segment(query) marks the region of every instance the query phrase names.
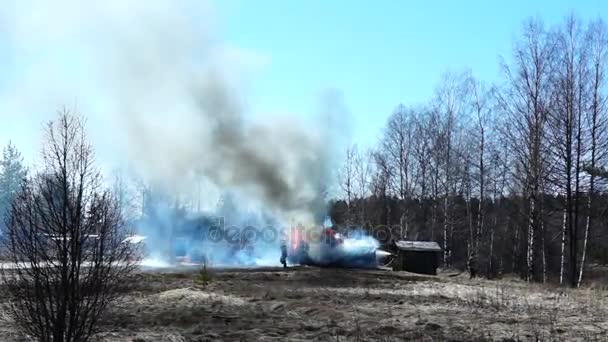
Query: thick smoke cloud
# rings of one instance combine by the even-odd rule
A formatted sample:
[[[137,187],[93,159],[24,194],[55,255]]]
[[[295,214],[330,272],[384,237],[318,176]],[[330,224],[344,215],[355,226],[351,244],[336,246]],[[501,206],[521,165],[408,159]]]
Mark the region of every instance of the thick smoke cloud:
[[[5,78],[0,104],[14,116],[27,115],[29,123],[52,117],[52,110],[60,105],[75,105],[89,120],[89,129],[103,163],[111,166],[127,164],[149,182],[170,192],[189,191],[201,178],[204,182],[203,197],[215,197],[221,191],[229,189],[280,215],[310,222],[323,211],[324,193],[333,174],[335,155],[343,136],[335,126],[338,116],[343,123],[346,112],[339,92],[328,93],[323,99],[317,122],[310,126],[287,115],[260,121],[247,116],[246,90],[255,73],[267,65],[271,59],[255,51],[240,49],[222,42],[214,31],[213,14],[207,3],[196,1],[92,1],[9,1],[0,17],[3,43],[11,53],[8,64],[14,72]]]

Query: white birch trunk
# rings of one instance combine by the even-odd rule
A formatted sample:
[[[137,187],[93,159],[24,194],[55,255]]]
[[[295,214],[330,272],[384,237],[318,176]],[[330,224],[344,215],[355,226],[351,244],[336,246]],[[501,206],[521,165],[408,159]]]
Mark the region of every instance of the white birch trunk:
[[[565,260],[565,256],[566,234],[566,218],[567,216],[566,209],[564,209],[563,214],[563,221],[561,237],[561,251],[560,272],[560,285],[563,285],[564,276]]]
[[[577,287],[580,287],[582,282],[583,274],[585,263],[587,248],[588,241],[588,237],[590,225],[590,213],[587,217],[586,224],[584,241],[581,262],[578,279],[577,283]],[[589,198],[589,202],[591,201]]]
[[[527,281],[531,281],[533,276],[534,254],[534,237],[535,239],[534,232],[534,217],[535,205],[534,200],[531,200],[530,205],[530,216],[528,228],[527,265]]]

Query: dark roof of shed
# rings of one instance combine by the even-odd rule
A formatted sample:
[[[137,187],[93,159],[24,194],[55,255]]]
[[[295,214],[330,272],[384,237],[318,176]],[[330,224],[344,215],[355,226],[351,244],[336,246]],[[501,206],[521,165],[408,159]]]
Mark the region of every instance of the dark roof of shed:
[[[442,251],[442,250],[438,243],[434,241],[405,241],[396,241],[395,244],[399,250],[408,251],[417,251],[434,252],[438,252]]]

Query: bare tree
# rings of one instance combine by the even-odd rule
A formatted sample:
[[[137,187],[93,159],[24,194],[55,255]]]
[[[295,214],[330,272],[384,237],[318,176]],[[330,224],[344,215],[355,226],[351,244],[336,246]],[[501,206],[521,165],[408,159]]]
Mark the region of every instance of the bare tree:
[[[435,191],[430,191],[434,182],[433,161],[432,154],[433,138],[433,131],[430,124],[430,115],[426,109],[422,109],[413,122],[414,128],[414,136],[412,143],[412,151],[417,169],[417,190],[420,201],[420,206],[422,210],[422,229],[431,228],[427,238],[434,239],[435,235],[436,214],[435,210],[437,205],[432,206],[430,216],[428,206],[426,202],[429,198],[434,204],[437,198]],[[430,227],[427,227],[427,218],[431,216],[431,222]]]
[[[134,184],[127,178],[122,170],[114,170],[113,175],[113,180],[111,186],[112,194],[121,210],[122,217],[128,222],[134,220],[139,214],[139,209],[137,204],[138,196],[137,190],[133,188]]]
[[[439,212],[440,190],[440,172],[443,162],[443,148],[441,140],[441,130],[440,126],[441,122],[441,118],[437,111],[432,110],[427,117],[427,122],[423,127],[426,139],[428,139],[428,148],[424,149],[421,155],[422,158],[428,158],[429,162],[431,187],[431,199],[432,203],[431,212],[431,239],[435,239],[435,233],[437,229]]]
[[[480,256],[480,247],[482,235],[484,231],[486,216],[486,207],[485,205],[489,180],[489,172],[487,162],[490,146],[489,136],[493,133],[491,130],[492,114],[489,102],[490,97],[490,93],[481,82],[477,80],[470,74],[467,80],[468,91],[470,100],[471,119],[472,123],[471,131],[472,147],[469,151],[476,155],[471,163],[473,167],[476,180],[478,201],[477,214],[474,231],[471,232],[471,243],[474,259],[474,263],[478,265],[478,260]]]
[[[527,243],[526,260],[526,276],[529,281],[535,277],[535,256],[538,250],[537,243],[540,224],[543,218],[540,210],[541,192],[541,181],[547,169],[546,164],[547,160],[543,152],[546,146],[546,124],[548,112],[549,95],[551,90],[552,60],[554,52],[554,44],[540,21],[531,19],[524,26],[524,39],[516,44],[514,52],[514,67],[503,65],[508,84],[499,98],[500,104],[510,119],[507,127],[504,131],[515,166],[513,174],[514,178],[518,183],[525,202],[523,211],[527,219],[526,230]]]
[[[586,105],[586,83],[587,67],[586,63],[587,53],[580,22],[571,15],[567,19],[563,28],[558,32],[556,37],[557,49],[554,72],[554,94],[548,122],[551,132],[550,136],[553,171],[550,178],[558,190],[565,195],[564,205],[566,212],[566,227],[568,246],[568,255],[569,277],[571,286],[576,286],[577,278],[578,239],[581,193],[582,156],[584,155],[583,115]]]
[[[39,173],[27,179],[12,203],[4,234],[6,246],[12,267],[2,269],[3,281],[9,297],[5,308],[14,320],[15,324],[28,334],[40,341],[88,341],[95,332],[100,318],[113,300],[117,298],[136,265],[137,252],[130,244],[124,243],[125,229],[119,206],[110,192],[102,187],[102,180],[93,160],[93,150],[87,141],[82,118],[63,109],[56,120],[48,123],[45,130],[45,143],[42,151],[43,167]]]
[[[346,158],[341,170],[340,171],[340,182],[341,188],[346,198],[347,204],[347,220],[349,224],[352,223],[353,216],[352,209],[353,200],[355,195],[356,189],[357,156],[358,154],[356,145],[352,145],[347,148],[346,153]]]
[[[453,197],[457,188],[458,180],[459,154],[456,141],[459,136],[459,118],[467,89],[464,76],[459,74],[445,73],[439,85],[435,91],[434,109],[437,113],[440,127],[438,133],[435,153],[438,153],[440,164],[437,165],[442,175],[441,183],[443,190],[443,238],[444,256],[443,260],[445,267],[450,266],[452,253],[450,239],[453,234],[454,227],[452,213]]]
[[[390,191],[390,185],[394,176],[394,170],[393,170],[386,154],[382,151],[375,151],[373,155],[376,171],[372,180],[372,192],[375,197],[381,201],[382,213],[383,219],[376,219],[377,222],[387,225],[387,226],[391,224],[390,219],[391,210],[389,201]]]
[[[394,192],[399,198],[402,210],[402,214],[400,218],[401,234],[403,239],[407,234],[409,218],[409,207],[405,205],[407,200],[411,198],[413,194],[413,187],[415,182],[412,163],[414,158],[412,156],[412,138],[415,127],[412,120],[413,116],[412,110],[407,110],[404,105],[399,105],[389,118],[383,142],[383,147],[389,157],[388,161],[395,171],[395,176],[393,180],[396,184],[393,186],[395,190]]]
[[[370,151],[362,152],[358,150],[355,156],[355,172],[356,194],[357,199],[360,201],[359,218],[361,224],[365,224],[367,219],[366,214],[366,207],[364,200],[368,195],[370,190],[371,178],[373,170],[373,153]]]
[[[587,33],[587,38],[589,45],[590,77],[590,90],[589,98],[590,103],[587,118],[587,124],[589,136],[589,150],[588,159],[585,166],[593,171],[605,158],[608,141],[606,134],[607,121],[605,109],[606,102],[605,89],[605,63],[608,52],[606,46],[608,43],[608,37],[606,27],[603,21],[599,20],[591,24]],[[593,219],[595,215],[592,200],[596,193],[596,178],[597,176],[595,172],[589,172],[589,186],[587,198],[587,209],[588,213],[585,228],[583,247],[577,285],[580,287],[582,281],[588,247],[589,235],[594,221]]]
[[[495,241],[506,238],[507,233],[510,220],[508,216],[504,215],[504,209],[508,195],[509,166],[508,149],[505,144],[501,142],[500,135],[496,134],[496,128],[501,125],[498,118],[495,116],[492,129],[493,134],[488,136],[493,138],[488,143],[488,161],[487,165],[488,177],[488,189],[491,195],[492,209],[489,209],[490,215],[487,215],[489,223],[491,217],[489,250],[487,274],[488,279],[493,276],[495,271],[502,273],[504,270],[504,254],[495,253]],[[494,256],[498,256],[498,265],[494,265]],[[483,210],[489,210],[485,206]],[[494,93],[495,89],[490,92]]]

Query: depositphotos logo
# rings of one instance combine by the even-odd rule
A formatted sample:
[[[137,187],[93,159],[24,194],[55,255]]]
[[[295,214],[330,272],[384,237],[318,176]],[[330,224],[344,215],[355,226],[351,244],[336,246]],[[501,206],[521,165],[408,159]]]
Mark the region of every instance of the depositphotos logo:
[[[304,240],[310,242],[329,242],[332,238],[331,234],[327,232],[323,226],[307,226],[299,225],[288,227],[280,227],[269,225],[257,227],[252,225],[248,225],[240,227],[235,225],[226,225],[224,218],[219,218],[216,223],[203,230],[203,239],[211,242],[218,243],[224,241],[233,244],[252,243],[256,243],[260,242],[270,244],[277,243],[281,240]],[[399,225],[388,226],[384,225],[378,225],[365,229],[358,225],[352,225],[340,230],[342,233],[337,233],[333,237],[337,238],[341,237],[345,238],[358,239],[367,238],[371,237],[383,244],[390,242],[394,236],[400,236],[403,228]]]

